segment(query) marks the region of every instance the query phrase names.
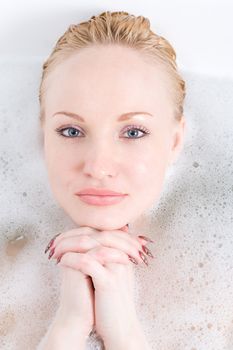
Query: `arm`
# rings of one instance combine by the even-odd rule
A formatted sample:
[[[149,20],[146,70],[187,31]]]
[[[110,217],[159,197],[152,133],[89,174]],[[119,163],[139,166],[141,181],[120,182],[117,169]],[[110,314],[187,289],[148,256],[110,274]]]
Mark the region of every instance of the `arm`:
[[[148,343],[143,330],[141,326],[139,325],[138,325],[132,334],[131,338],[129,342],[129,347],[128,345],[127,349],[131,350],[151,350],[151,348]]]
[[[142,328],[138,321],[137,321],[132,328],[132,332],[128,336],[121,339],[118,336],[115,340],[111,339],[111,342],[107,341],[106,343],[105,341],[105,349],[108,350],[126,350],[124,349],[131,350],[151,350],[151,348],[148,343]]]
[[[48,330],[44,337],[41,341],[36,350],[84,350],[86,342],[88,335],[85,331],[80,321],[76,319],[66,319],[57,313],[56,317],[50,325]]]

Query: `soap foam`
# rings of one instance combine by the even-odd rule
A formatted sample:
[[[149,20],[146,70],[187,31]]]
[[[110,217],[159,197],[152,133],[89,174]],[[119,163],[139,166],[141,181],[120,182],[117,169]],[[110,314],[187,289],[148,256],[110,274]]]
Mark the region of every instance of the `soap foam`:
[[[233,186],[232,182],[233,168],[233,129],[232,106],[233,81],[199,76],[186,72],[182,72],[187,84],[187,94],[184,110],[187,123],[184,149],[167,174],[160,200],[141,218],[131,226],[132,231],[147,234],[154,240],[155,244],[148,243],[148,247],[153,251],[155,258],[149,260],[150,266],[135,266],[135,299],[138,316],[152,349],[219,350],[229,350],[233,348],[232,330],[233,326],[232,306],[233,290],[233,247],[232,228]],[[44,251],[49,240],[56,232],[63,232],[74,227],[72,221],[55,202],[49,186],[44,163],[39,125],[39,107],[37,97],[42,62],[35,61],[15,62],[0,62],[0,74],[1,154],[0,158],[2,191],[1,197],[0,292],[0,348],[6,350],[23,350],[36,348],[50,325],[59,304],[59,285],[60,281],[59,268],[45,256]],[[86,349],[102,349],[93,333]]]

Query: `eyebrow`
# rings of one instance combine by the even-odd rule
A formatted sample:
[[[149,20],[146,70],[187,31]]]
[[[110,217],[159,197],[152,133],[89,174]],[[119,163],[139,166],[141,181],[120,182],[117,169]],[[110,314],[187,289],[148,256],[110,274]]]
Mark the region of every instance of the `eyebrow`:
[[[153,117],[153,115],[152,114],[148,112],[143,111],[141,112],[128,112],[123,114],[119,116],[118,121],[122,121],[127,120],[139,114],[142,115],[140,114],[148,115]],[[77,114],[70,112],[64,111],[60,111],[53,114],[53,118],[56,115],[60,115],[60,114],[68,116],[72,118],[76,119],[81,122],[85,122],[84,118]]]

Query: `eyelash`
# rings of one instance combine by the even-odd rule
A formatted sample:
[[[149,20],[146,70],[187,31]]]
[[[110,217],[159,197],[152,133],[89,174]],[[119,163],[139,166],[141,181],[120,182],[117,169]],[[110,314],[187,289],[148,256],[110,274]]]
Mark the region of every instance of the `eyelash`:
[[[127,126],[125,131],[123,132],[127,132],[129,130],[135,130],[135,129],[140,131],[143,132],[144,135],[139,137],[127,137],[125,138],[132,139],[138,139],[143,137],[147,135],[145,134],[150,134],[149,130],[147,130],[144,126],[130,125],[131,126]],[[67,138],[75,138],[78,136],[71,137],[73,136],[66,136],[61,133],[64,131],[70,129],[76,130],[80,132],[82,132],[77,128],[73,127],[69,126],[70,127],[60,128],[55,129],[56,131],[59,135],[60,136]]]

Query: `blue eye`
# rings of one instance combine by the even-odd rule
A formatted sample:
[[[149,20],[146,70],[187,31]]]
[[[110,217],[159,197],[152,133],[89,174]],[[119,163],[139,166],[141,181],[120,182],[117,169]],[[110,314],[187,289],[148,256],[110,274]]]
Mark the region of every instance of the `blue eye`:
[[[146,134],[150,134],[149,130],[148,130],[142,126],[138,126],[134,125],[135,126],[127,126],[126,131],[125,129],[124,133],[126,132],[133,131],[133,135],[131,134],[132,137],[128,137],[128,139],[136,139],[144,137]],[[56,131],[59,135],[68,138],[76,138],[77,136],[77,131],[78,133],[82,132],[78,129],[73,127],[68,127],[64,128],[60,128],[62,129],[57,128]],[[135,130],[137,136],[139,131],[143,134],[143,136],[137,137],[133,137],[135,136]],[[63,132],[68,131],[68,135],[63,134],[65,133]]]
[[[142,126],[138,126],[134,125],[135,126],[130,125],[132,126],[128,126],[125,131],[126,132],[132,131],[133,129],[133,134],[134,134],[133,136],[135,135],[135,131],[136,129],[136,133],[137,135],[139,130],[143,135],[144,136],[136,137],[137,138],[133,137],[129,137],[129,139],[136,139],[141,138],[145,136],[147,135],[145,134],[150,134],[149,130],[148,130]]]
[[[78,135],[74,133],[79,132],[80,134],[80,130],[76,128],[72,127],[68,127],[66,128],[60,129],[56,129],[56,130],[61,136],[65,137],[72,138],[77,136]],[[63,134],[64,130],[65,131],[68,130],[68,136]],[[72,132],[69,132],[70,131]]]

